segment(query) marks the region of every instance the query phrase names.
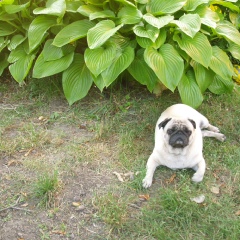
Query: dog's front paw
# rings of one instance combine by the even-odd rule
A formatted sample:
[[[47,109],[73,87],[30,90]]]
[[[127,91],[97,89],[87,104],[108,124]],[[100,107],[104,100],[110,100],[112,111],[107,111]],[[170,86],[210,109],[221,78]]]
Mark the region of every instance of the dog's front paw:
[[[150,178],[145,177],[142,182],[142,184],[144,188],[149,188],[152,184],[152,179]]]
[[[192,178],[192,181],[195,182],[201,182],[203,179],[203,175],[198,175],[200,174],[195,173]]]
[[[224,142],[226,140],[226,136],[224,134],[220,134],[219,132],[219,136],[217,138],[219,141]]]

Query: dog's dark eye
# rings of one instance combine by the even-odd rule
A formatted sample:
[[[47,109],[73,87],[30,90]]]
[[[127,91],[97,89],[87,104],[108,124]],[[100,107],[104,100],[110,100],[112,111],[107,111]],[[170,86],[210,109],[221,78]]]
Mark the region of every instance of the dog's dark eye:
[[[193,132],[187,129],[184,130],[184,131],[189,137],[191,134]]]
[[[169,135],[173,134],[175,130],[173,129],[168,129],[167,132]]]

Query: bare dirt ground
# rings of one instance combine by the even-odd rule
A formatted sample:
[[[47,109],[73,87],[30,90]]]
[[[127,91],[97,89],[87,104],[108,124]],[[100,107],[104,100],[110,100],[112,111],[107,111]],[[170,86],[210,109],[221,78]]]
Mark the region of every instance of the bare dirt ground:
[[[34,100],[24,98],[22,102],[17,102],[13,99],[14,91],[1,92],[0,109],[0,114],[7,122],[1,124],[1,141],[3,146],[0,153],[0,240],[6,240],[71,239],[106,239],[109,231],[105,224],[97,218],[93,201],[95,194],[105,190],[117,180],[110,170],[109,164],[115,160],[116,144],[114,137],[108,142],[96,139],[95,122],[91,120],[81,119],[70,111],[66,101],[58,97],[50,103],[38,108]],[[32,186],[39,175],[52,172],[57,169],[59,178],[58,189],[47,206],[39,206],[39,200],[33,197]],[[52,112],[57,113],[57,120],[50,121]]]

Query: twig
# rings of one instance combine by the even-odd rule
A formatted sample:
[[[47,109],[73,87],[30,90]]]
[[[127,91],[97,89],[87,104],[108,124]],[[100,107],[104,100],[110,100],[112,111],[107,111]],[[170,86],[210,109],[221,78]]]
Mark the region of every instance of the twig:
[[[0,209],[0,212],[2,212],[6,210],[10,209],[23,210],[21,211],[35,212],[32,210],[27,209],[16,207],[19,203],[20,197],[19,195],[19,197],[16,202],[16,203],[12,205],[2,209]]]
[[[141,209],[141,207],[139,207],[139,206],[135,204],[129,203],[128,205],[131,207],[138,209]]]
[[[10,208],[23,211],[31,212],[35,212],[33,210],[27,209],[16,207],[15,208],[14,206]]]

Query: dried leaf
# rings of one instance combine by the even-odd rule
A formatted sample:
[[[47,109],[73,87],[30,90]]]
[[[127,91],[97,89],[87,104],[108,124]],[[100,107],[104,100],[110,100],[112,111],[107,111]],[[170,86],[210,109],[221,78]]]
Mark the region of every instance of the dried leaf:
[[[236,216],[240,216],[240,210],[238,210],[235,214]]]
[[[134,178],[134,173],[133,172],[129,172],[124,174],[123,173],[124,177],[129,177],[130,180],[133,180]]]
[[[205,198],[205,196],[203,195],[199,195],[199,196],[192,198],[191,197],[191,201],[193,201],[199,204],[204,202]]]
[[[64,235],[67,233],[65,231],[57,230],[52,230],[51,233],[53,234]]]
[[[166,184],[167,182],[168,184],[173,182],[176,177],[176,173],[174,173],[170,178],[166,180]]]
[[[78,207],[82,204],[79,202],[72,202],[72,204],[74,207]]]
[[[139,198],[142,200],[148,201],[150,199],[150,195],[149,194],[145,194],[143,195],[139,195]]]
[[[78,206],[75,210],[80,212],[84,210],[85,210],[85,206],[81,205],[82,206]]]
[[[115,171],[115,172],[112,173],[117,176],[117,177],[120,182],[124,182],[123,178],[122,178],[121,174]]]
[[[27,151],[28,152],[23,155],[26,157],[33,151],[33,148],[31,148],[31,149]]]
[[[13,166],[22,165],[22,162],[17,160],[12,160],[8,161],[7,165],[8,167]]]
[[[219,194],[220,193],[220,189],[219,186],[212,186],[210,190],[211,192],[215,194]]]
[[[47,118],[46,118],[42,116],[41,115],[38,119],[38,120],[43,122],[47,121]]]
[[[30,204],[27,203],[25,203],[20,206],[22,207],[26,207]]]

